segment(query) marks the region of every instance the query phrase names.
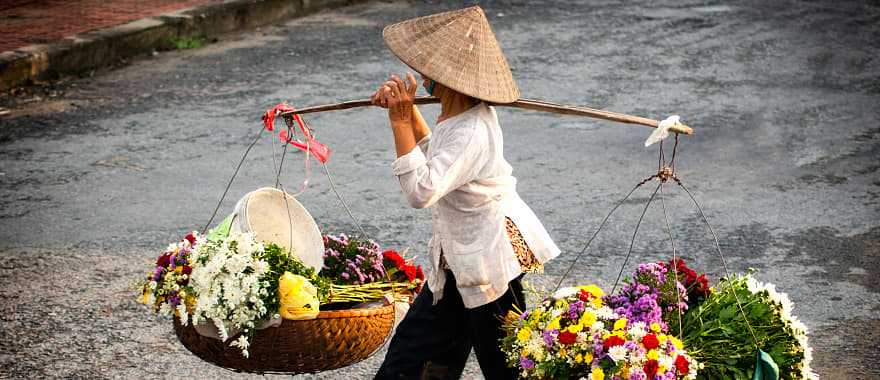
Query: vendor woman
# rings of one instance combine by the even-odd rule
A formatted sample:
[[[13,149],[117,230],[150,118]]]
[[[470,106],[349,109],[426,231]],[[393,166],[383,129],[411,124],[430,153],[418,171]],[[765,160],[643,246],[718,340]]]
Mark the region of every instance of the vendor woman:
[[[413,101],[419,84],[411,72],[404,78],[393,76],[371,96],[374,104],[387,108],[397,154],[392,170],[408,203],[415,208],[431,208],[433,235],[428,245],[431,270],[427,283],[396,330],[383,363],[377,374],[376,379],[459,378],[472,347],[486,379],[514,379],[518,374],[508,366],[498,340],[504,336],[500,318],[515,307],[525,311],[524,295],[520,281],[524,273],[543,270],[541,266],[560,252],[536,216],[517,194],[511,165],[504,159],[502,131],[493,104],[514,102],[520,94],[504,56],[481,7],[474,7],[412,19],[388,26],[383,31],[384,40],[395,55],[421,75],[421,83],[428,93],[440,99],[442,110],[432,133]]]

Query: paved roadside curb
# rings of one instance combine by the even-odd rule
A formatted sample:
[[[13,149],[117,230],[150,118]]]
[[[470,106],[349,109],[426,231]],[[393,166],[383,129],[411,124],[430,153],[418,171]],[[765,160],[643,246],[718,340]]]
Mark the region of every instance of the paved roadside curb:
[[[32,45],[11,51],[0,52],[0,92],[38,80],[57,78],[64,75],[77,74],[109,65],[121,59],[149,52],[167,43],[170,38],[201,37],[209,38],[224,33],[252,28],[310,14],[320,10],[334,8],[352,4],[363,0],[227,0],[223,2],[189,8],[137,20],[118,26],[79,34],[56,43]]]

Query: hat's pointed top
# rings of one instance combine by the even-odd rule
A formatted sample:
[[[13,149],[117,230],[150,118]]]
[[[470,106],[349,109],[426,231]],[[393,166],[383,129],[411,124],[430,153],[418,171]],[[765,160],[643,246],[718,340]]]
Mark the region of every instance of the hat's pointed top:
[[[390,25],[382,32],[386,43],[395,55],[415,70],[455,91],[483,100],[494,103],[509,103],[517,100],[520,94],[506,60],[483,11],[478,5],[467,8],[425,16]]]

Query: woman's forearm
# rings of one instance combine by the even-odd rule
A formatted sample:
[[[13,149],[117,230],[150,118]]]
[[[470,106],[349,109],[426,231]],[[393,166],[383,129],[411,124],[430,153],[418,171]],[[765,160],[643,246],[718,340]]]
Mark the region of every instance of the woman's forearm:
[[[413,129],[414,120],[412,119],[408,121],[393,121],[391,122],[397,154],[397,158],[407,154],[415,148],[417,141],[414,135]]]
[[[416,142],[420,141],[425,137],[430,134],[430,130],[428,126],[416,105],[412,105],[412,131]]]

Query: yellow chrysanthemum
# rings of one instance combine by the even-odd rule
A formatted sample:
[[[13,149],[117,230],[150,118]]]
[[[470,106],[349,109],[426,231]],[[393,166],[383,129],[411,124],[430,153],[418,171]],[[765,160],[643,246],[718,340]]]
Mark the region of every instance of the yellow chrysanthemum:
[[[554,329],[559,330],[560,328],[560,317],[557,317],[550,321],[547,326],[545,330],[549,331]]]
[[[678,351],[683,349],[683,343],[677,338],[673,336],[670,336],[669,338],[672,342]]]
[[[596,368],[593,368],[590,374],[590,380],[604,380],[605,375],[603,370],[599,367],[594,367]]]
[[[597,318],[595,314],[591,311],[587,310],[582,315],[579,323],[584,325],[585,326],[591,326],[596,322]]]
[[[582,354],[578,353],[575,357],[574,359],[575,363],[582,363],[584,362],[584,358]]]
[[[667,370],[667,369],[664,365],[660,365],[658,366],[657,375],[661,375],[665,373]]]
[[[665,334],[657,334],[658,341],[661,347],[665,345],[669,337]]]
[[[597,309],[602,307],[603,305],[602,299],[600,298],[595,298],[590,301],[592,306]]]
[[[523,328],[517,333],[517,337],[518,341],[524,343],[528,341],[531,336],[531,330],[527,328]]]
[[[572,325],[570,325],[567,330],[571,333],[577,333],[583,330],[584,325],[580,323]]]
[[[650,326],[651,331],[658,333],[661,331],[661,326],[656,322],[652,322]]]
[[[657,350],[656,349],[652,349],[648,351],[646,355],[646,358],[650,360],[658,360],[659,356],[659,354]]]
[[[564,348],[560,348],[559,352],[559,356],[564,357],[567,355],[567,350],[563,347]]]
[[[586,353],[583,358],[584,362],[589,363],[593,361],[593,355],[589,353]]]
[[[618,330],[624,330],[626,327],[627,323],[627,319],[625,318],[620,318],[614,323],[613,330],[617,331]]]

